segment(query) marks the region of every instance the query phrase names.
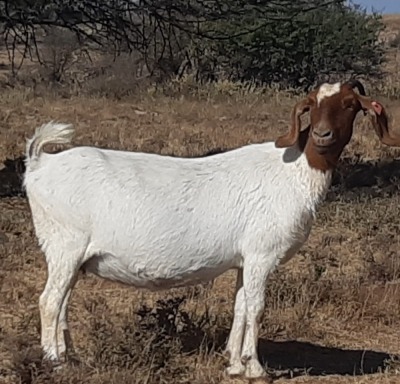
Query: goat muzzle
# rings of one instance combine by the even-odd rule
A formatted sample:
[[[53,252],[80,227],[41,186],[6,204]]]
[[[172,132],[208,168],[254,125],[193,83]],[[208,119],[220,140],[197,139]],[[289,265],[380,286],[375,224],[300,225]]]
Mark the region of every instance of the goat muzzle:
[[[318,152],[323,152],[335,142],[334,134],[332,130],[323,130],[321,131],[317,130],[313,130],[311,133],[312,138]]]

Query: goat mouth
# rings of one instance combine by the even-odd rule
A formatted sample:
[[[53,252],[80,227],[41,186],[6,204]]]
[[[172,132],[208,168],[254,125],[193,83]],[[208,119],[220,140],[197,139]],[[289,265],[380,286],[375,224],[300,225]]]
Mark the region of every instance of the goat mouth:
[[[322,142],[314,142],[314,144],[316,151],[320,154],[324,154],[329,151],[331,147],[335,144],[335,140],[328,140],[330,141]]]

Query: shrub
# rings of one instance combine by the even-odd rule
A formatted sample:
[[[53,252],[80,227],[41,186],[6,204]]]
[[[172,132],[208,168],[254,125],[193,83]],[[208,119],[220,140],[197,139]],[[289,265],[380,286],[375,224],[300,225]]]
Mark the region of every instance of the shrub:
[[[175,0],[173,6],[167,8],[165,0],[137,1],[129,8],[126,1],[110,2],[106,0],[91,1],[83,0],[77,2],[30,0],[26,2],[18,1],[9,4],[12,10],[13,22],[5,25],[6,40],[15,51],[18,42],[27,45],[36,42],[37,31],[48,25],[62,27],[62,32],[53,34],[45,39],[44,65],[53,83],[65,81],[63,74],[72,64],[78,37],[80,41],[90,42],[90,48],[101,48],[108,54],[127,54],[132,53],[146,63],[151,79],[159,84],[189,73],[197,80],[215,82],[229,80],[307,90],[318,82],[352,75],[381,76],[380,67],[383,60],[385,47],[377,41],[384,24],[378,14],[367,14],[365,10],[345,0],[227,0],[211,1]],[[4,10],[0,2],[0,16]]]
[[[45,36],[40,50],[41,62],[41,74],[43,78],[49,81],[58,83],[63,81],[67,71],[68,71],[75,62],[77,58],[76,53],[80,50],[81,46],[77,38],[76,34],[71,31],[57,28],[50,28]]]
[[[360,7],[349,5],[343,1],[334,3],[329,6],[319,7],[321,0],[311,0],[308,5],[288,5],[280,7],[280,19],[274,22],[266,22],[262,19],[256,19],[252,13],[239,20],[228,20],[215,26],[229,32],[233,36],[247,30],[254,31],[225,41],[201,41],[199,45],[203,62],[214,63],[214,71],[235,80],[253,80],[270,84],[276,83],[283,87],[298,87],[307,89],[318,81],[325,80],[333,76],[340,76],[352,74],[374,76],[379,75],[384,53],[383,47],[378,44],[378,36],[383,27],[381,17],[376,14],[369,15]],[[317,9],[305,12],[304,8],[313,6]],[[274,7],[279,7],[280,1],[276,1]]]

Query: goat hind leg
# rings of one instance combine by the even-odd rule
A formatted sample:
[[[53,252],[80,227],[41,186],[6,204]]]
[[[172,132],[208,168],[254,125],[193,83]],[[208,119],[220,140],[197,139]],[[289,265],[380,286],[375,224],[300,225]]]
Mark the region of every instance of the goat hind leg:
[[[79,265],[80,256],[76,254],[74,255],[69,254],[64,256],[58,252],[58,254],[50,253],[49,249],[46,250],[46,257],[48,264],[48,278],[43,292],[40,297],[39,301],[41,322],[41,343],[43,350],[45,359],[57,362],[60,360],[60,356],[59,347],[63,353],[66,349],[63,338],[59,344],[58,331],[58,325],[64,301],[67,306],[67,296],[76,278],[79,269]],[[64,313],[66,315],[66,306]]]
[[[74,352],[74,349],[69,329],[68,322],[68,304],[71,293],[74,287],[77,280],[77,274],[71,283],[70,288],[67,293],[63,301],[60,314],[58,325],[58,349],[59,355],[65,354],[66,359],[69,352]]]

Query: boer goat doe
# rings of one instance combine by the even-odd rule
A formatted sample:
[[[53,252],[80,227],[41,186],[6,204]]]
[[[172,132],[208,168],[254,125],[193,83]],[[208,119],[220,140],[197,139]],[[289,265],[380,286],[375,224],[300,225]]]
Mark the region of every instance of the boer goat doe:
[[[365,96],[364,88],[357,79],[346,83],[322,84],[294,106],[291,118],[291,127],[288,133],[271,142],[249,145],[223,153],[201,158],[177,158],[161,155],[102,149],[91,147],[77,147],[54,154],[43,153],[43,145],[50,143],[70,143],[73,132],[72,125],[49,123],[41,126],[27,143],[24,182],[32,214],[36,234],[47,261],[48,275],[46,286],[40,297],[41,343],[46,358],[58,362],[67,350],[66,341],[69,337],[67,319],[68,300],[80,269],[105,278],[141,288],[158,290],[210,281],[230,269],[238,270],[233,322],[226,349],[230,359],[228,374],[268,380],[266,373],[259,361],[257,352],[258,330],[264,307],[264,291],[268,276],[277,265],[291,259],[308,238],[318,205],[323,200],[330,185],[332,173],[344,148],[351,138],[356,114],[362,110],[371,114],[373,126],[382,143],[400,147],[400,137],[389,132],[387,114],[381,104]],[[302,131],[300,116],[310,111],[310,125]]]

